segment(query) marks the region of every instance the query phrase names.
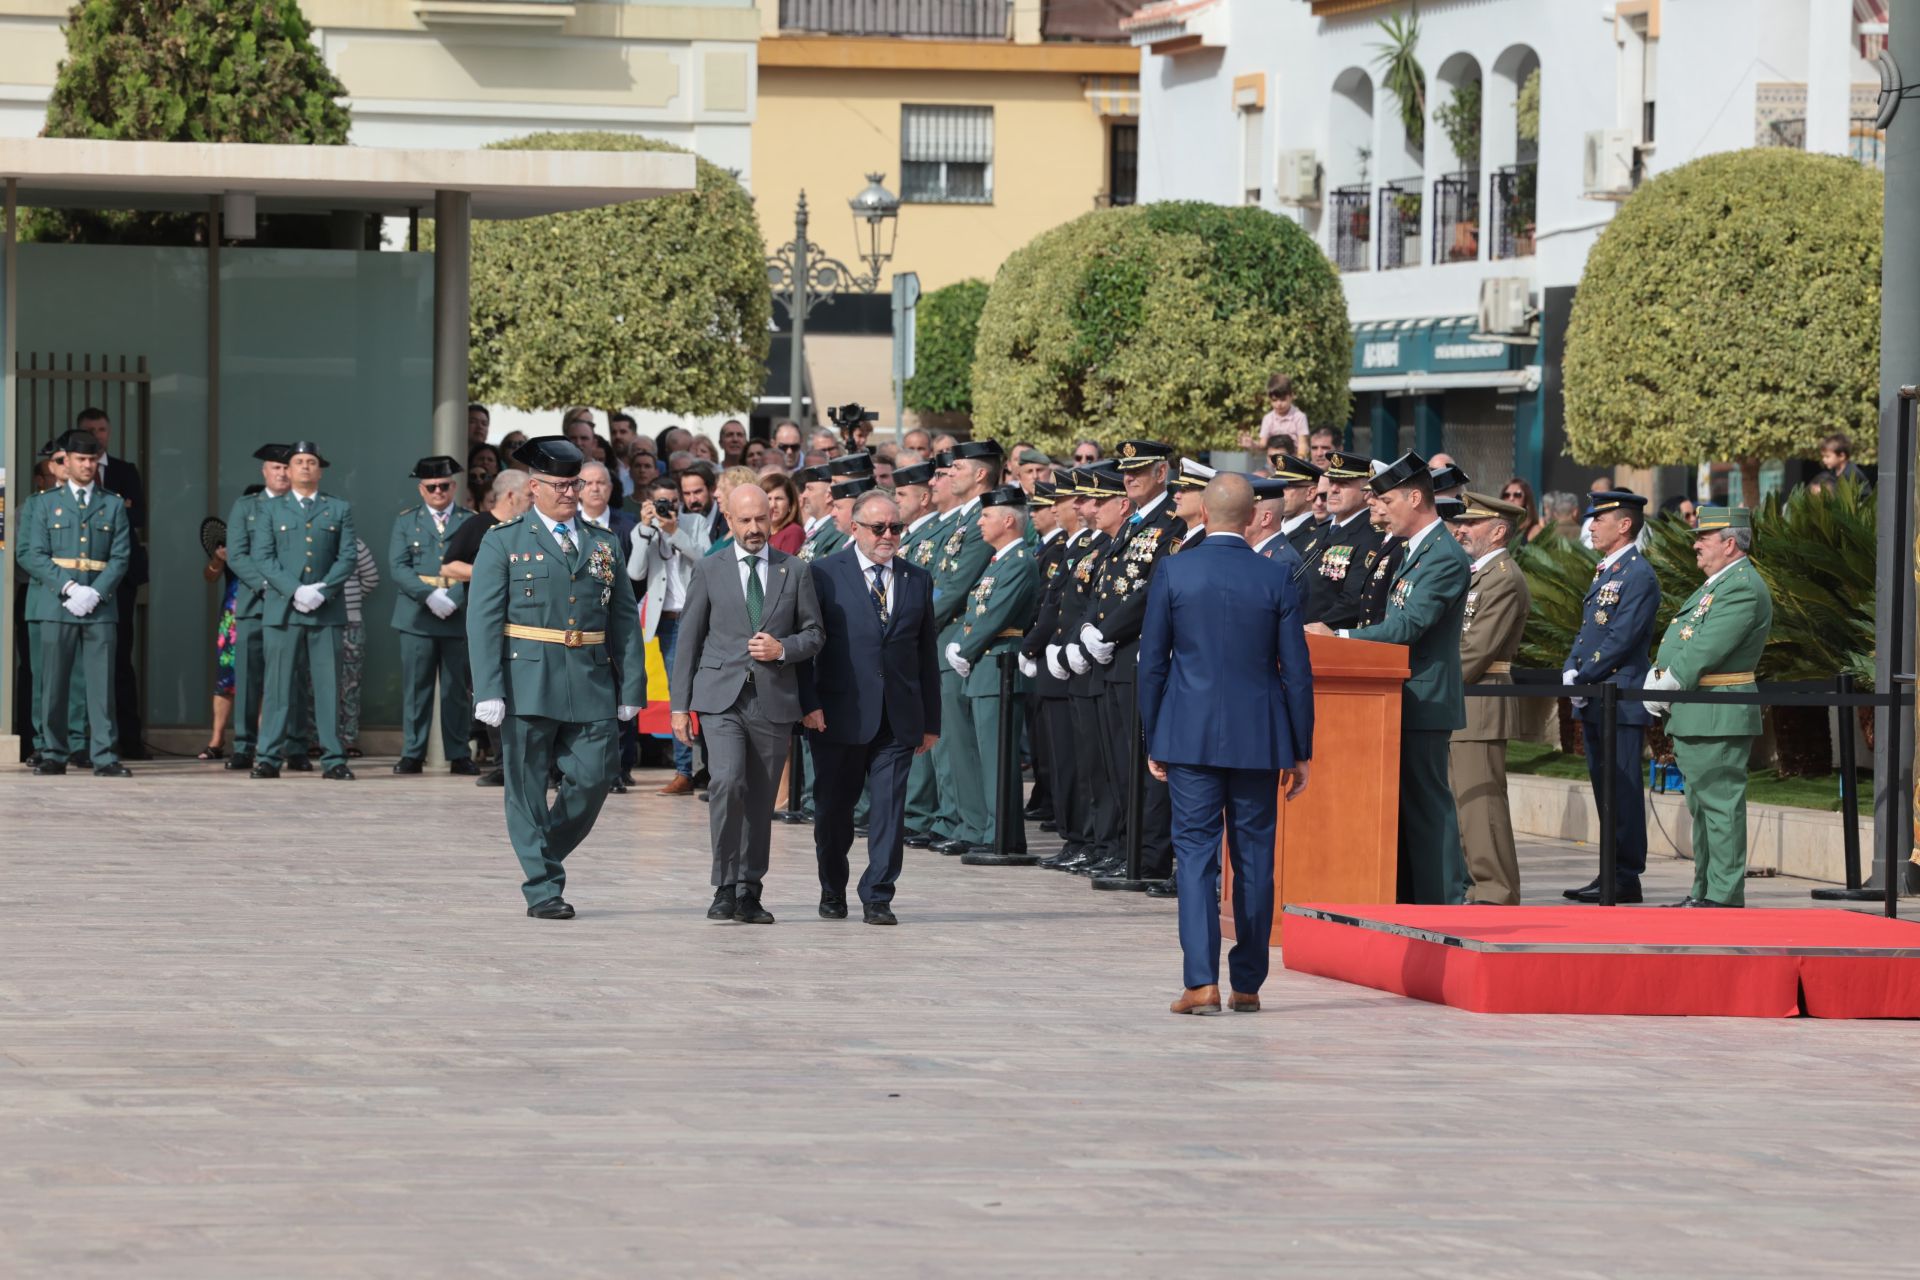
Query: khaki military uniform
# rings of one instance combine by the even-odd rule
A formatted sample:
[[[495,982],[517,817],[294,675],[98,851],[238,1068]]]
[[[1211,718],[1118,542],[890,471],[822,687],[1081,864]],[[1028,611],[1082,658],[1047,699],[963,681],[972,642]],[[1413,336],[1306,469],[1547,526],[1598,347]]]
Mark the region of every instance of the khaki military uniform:
[[[1449,751],[1450,772],[1469,882],[1467,901],[1517,905],[1520,900],[1520,881],[1510,813],[1506,767],[1507,742],[1518,727],[1520,704],[1515,698],[1481,697],[1465,699],[1466,725],[1452,733]],[[1472,571],[1462,620],[1460,651],[1463,684],[1511,684],[1511,664],[1519,648],[1532,604],[1525,577],[1509,552],[1501,548]]]

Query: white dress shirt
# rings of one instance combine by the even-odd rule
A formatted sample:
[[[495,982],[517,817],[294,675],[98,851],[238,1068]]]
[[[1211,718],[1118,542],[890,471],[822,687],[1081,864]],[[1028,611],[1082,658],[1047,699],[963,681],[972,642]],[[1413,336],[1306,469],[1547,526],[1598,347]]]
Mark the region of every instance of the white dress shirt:
[[[749,566],[757,562],[759,575],[763,593],[763,600],[771,595],[771,584],[769,578],[770,563],[765,546],[758,552],[750,552],[743,545],[735,543],[739,576],[744,597],[748,583]]]
[[[890,562],[883,566],[882,581],[885,594],[885,602],[888,615],[892,615],[895,605],[895,585],[896,571]],[[873,570],[879,562],[871,560],[855,544],[856,559],[861,573],[863,585],[870,595],[873,581]]]
[[[1507,549],[1503,547],[1489,552],[1478,558],[1472,563],[1471,572],[1477,574],[1488,564]]]
[[[66,483],[76,503],[83,500],[90,509],[98,486],[94,484],[82,486],[70,480]]]
[[[1312,519],[1313,515],[1311,507],[1292,517],[1284,519],[1280,526],[1281,533],[1289,536],[1304,523]]]

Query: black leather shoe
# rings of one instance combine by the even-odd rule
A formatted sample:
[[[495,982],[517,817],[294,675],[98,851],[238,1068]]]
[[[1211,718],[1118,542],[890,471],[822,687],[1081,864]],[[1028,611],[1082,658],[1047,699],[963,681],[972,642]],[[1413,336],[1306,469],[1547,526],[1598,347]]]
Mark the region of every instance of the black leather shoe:
[[[636,782],[630,771],[622,769],[617,776],[617,783],[622,788],[631,788],[635,786]]]
[[[77,768],[92,768],[92,761],[90,755],[85,752],[75,752],[68,757],[67,764]]]
[[[1709,899],[1695,898],[1690,896],[1677,903],[1667,904],[1670,906],[1684,908],[1702,908],[1733,909],[1731,904],[1725,904]]]
[[[470,758],[463,758],[449,762],[448,770],[450,774],[461,776],[478,776],[481,772],[477,764]]]
[[[40,761],[40,753],[37,749],[29,752],[23,757],[21,763],[26,767],[31,768],[37,765]]]
[[[1615,896],[1616,904],[1626,905],[1637,904],[1643,901],[1642,889],[1636,880],[1629,882],[1622,882],[1616,887]],[[1569,900],[1585,904],[1598,904],[1602,899],[1597,883],[1577,890],[1569,890],[1562,892]]]
[[[936,842],[937,837],[929,833],[916,831],[910,831],[905,834],[904,843],[907,847],[920,848],[929,848]]]
[[[33,766],[33,775],[38,776],[62,776],[66,774],[69,765],[64,761],[51,758],[44,758]]]
[[[297,755],[287,758],[284,767],[295,772],[313,772],[313,765],[310,757],[303,755]]]
[[[122,764],[116,762],[97,766],[92,770],[94,777],[112,777],[123,778],[132,776],[132,771]]]
[[[334,765],[326,769],[323,775],[323,779],[342,781],[355,780],[356,776],[348,766],[343,763]]]
[[[278,779],[281,775],[281,769],[279,765],[266,761],[257,761],[249,773],[251,779]]]
[[[836,897],[823,895],[819,904],[819,915],[824,919],[845,919],[848,915],[848,907],[844,897]]]
[[[1579,902],[1598,902],[1599,881],[1597,877],[1587,885],[1579,888],[1564,890],[1563,897],[1569,900]]]
[[[1643,894],[1640,883],[1636,880],[1631,882],[1622,882],[1616,889],[1615,898],[1616,904],[1625,905],[1641,904],[1643,900]]]
[[[624,785],[616,778],[610,788],[610,794],[623,795],[627,793],[628,788]]]
[[[712,921],[733,921],[736,909],[736,896],[733,886],[722,886],[716,890],[713,900],[706,914],[706,918]]]
[[[1179,895],[1176,881],[1170,878],[1165,880],[1154,882],[1148,885],[1145,891],[1146,896],[1157,898],[1177,899]]]
[[[575,909],[561,898],[557,896],[528,908],[527,913],[529,917],[543,919],[570,919],[575,917]]]
[[[235,754],[225,762],[224,769],[228,771],[247,771],[251,769],[254,763],[255,757],[249,754]]]
[[[871,902],[863,905],[863,914],[865,923],[875,925],[896,925],[898,922],[888,903]]]
[[[733,918],[736,922],[754,924],[773,924],[776,918],[762,906],[756,891],[742,891],[737,894],[735,911]]]
[[[392,767],[392,773],[399,775],[417,775],[423,772],[423,763],[421,759],[402,756]]]
[[[956,839],[940,839],[928,846],[934,851],[942,854],[955,855],[969,851],[971,846],[967,841]]]
[[[1051,833],[1058,833],[1058,826],[1056,822],[1049,818],[1040,821],[1038,825],[1041,831]]]
[[[481,774],[476,780],[476,786],[485,787],[504,787],[504,775],[502,770],[493,769]]]

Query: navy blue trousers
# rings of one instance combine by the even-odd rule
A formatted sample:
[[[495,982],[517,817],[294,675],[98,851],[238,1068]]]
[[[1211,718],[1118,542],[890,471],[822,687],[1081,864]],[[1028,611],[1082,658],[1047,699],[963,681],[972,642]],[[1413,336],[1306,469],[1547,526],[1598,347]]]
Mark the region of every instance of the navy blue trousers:
[[[1167,764],[1172,840],[1179,893],[1179,930],[1184,959],[1184,986],[1190,988],[1218,984],[1221,935],[1219,920],[1221,847],[1224,835],[1233,870],[1232,905],[1236,939],[1227,959],[1233,992],[1256,995],[1268,975],[1270,940],[1275,910],[1274,849],[1279,771],[1226,769],[1192,765]]]
[[[1622,884],[1636,883],[1646,867],[1647,843],[1642,760],[1646,725],[1617,723],[1614,755],[1611,763],[1615,776],[1616,818],[1615,826],[1616,882]],[[1597,704],[1591,701],[1581,715],[1587,765],[1598,809],[1604,772],[1608,765],[1601,755],[1601,719],[1586,712],[1597,710]]]
[[[868,867],[859,880],[858,895],[862,903],[890,903],[902,868],[908,779],[917,744],[897,740],[883,711],[876,736],[866,744],[838,744],[815,732],[808,735],[817,772],[814,781],[816,856],[823,895],[844,899],[850,871],[848,854],[854,839],[856,809],[865,787],[872,799],[868,816]]]

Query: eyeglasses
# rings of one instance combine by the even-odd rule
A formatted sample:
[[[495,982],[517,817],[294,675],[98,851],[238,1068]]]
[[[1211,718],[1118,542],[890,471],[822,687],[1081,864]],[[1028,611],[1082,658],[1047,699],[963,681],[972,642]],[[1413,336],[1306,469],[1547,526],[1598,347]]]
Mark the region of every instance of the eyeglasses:
[[[861,522],[861,526],[880,536],[898,536],[904,531],[905,527],[904,523],[890,522]]]
[[[798,453],[801,448],[801,444],[797,443],[776,443],[774,447],[784,453]]]
[[[1504,490],[1502,496],[1503,500],[1516,501],[1524,501],[1525,495],[1523,491],[1515,489]]]
[[[1076,464],[1090,464],[1097,461],[1097,454],[1090,452],[1085,453],[1075,453],[1074,460]]]
[[[423,482],[421,486],[424,491],[431,493],[442,493],[451,490],[453,486],[451,482],[439,482],[435,483]]]
[[[557,493],[564,494],[578,492],[582,484],[580,480],[554,480],[543,477],[535,477],[534,482],[546,485]]]

